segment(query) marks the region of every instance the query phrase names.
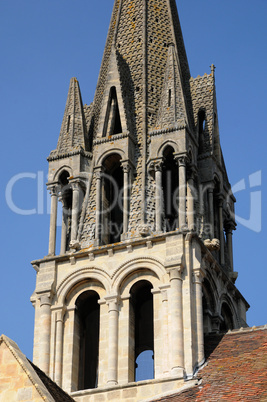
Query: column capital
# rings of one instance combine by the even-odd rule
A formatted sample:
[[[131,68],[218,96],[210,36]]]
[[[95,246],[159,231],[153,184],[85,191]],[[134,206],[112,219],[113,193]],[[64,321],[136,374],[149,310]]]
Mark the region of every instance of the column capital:
[[[58,202],[59,200],[62,204],[64,208],[66,205],[66,193],[62,192],[63,191],[59,191],[58,196]]]
[[[118,312],[118,305],[119,299],[118,295],[109,295],[111,296],[106,296],[104,299],[109,308],[109,312],[114,311]]]
[[[72,190],[75,191],[80,191],[80,183],[79,179],[74,180],[76,181],[71,181],[70,184]]]
[[[213,184],[212,182],[208,184],[208,186],[207,190],[208,194],[213,194],[214,193],[214,189],[215,187],[214,182]]]
[[[40,302],[40,306],[47,305],[51,306],[51,304],[50,293],[46,293],[46,294],[39,295]]]
[[[230,220],[226,220],[225,225],[225,232],[228,233],[232,234],[233,231],[236,230],[236,226],[237,226],[235,222],[233,220],[229,219]]]
[[[205,277],[205,272],[203,268],[201,267],[194,269],[192,275],[193,273],[193,283],[197,284],[201,284],[203,281]]]
[[[52,196],[58,196],[59,192],[59,183],[57,182],[55,183],[47,184],[47,188],[51,195]]]
[[[175,153],[173,154],[174,158],[178,164],[179,167],[186,167],[186,165],[188,162],[188,157],[186,153],[181,154],[179,153]]]
[[[102,165],[98,165],[100,166],[96,166],[94,169],[94,171],[96,178],[97,179],[101,179],[101,174],[102,176],[103,170],[104,170]]]
[[[150,161],[148,167],[149,171],[162,171],[163,157],[157,157],[159,158],[155,158]]]
[[[124,159],[126,160],[121,160],[120,163],[122,167],[124,173],[129,173],[132,167],[132,165],[128,159]]]
[[[170,278],[170,281],[175,280],[173,279],[177,279],[182,280],[183,266],[181,265],[179,266],[170,268],[167,270],[169,274]]]

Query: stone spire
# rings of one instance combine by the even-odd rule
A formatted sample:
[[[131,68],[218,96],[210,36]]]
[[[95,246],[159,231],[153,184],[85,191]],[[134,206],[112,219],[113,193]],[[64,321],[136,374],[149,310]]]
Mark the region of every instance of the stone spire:
[[[168,56],[166,66],[165,75],[161,99],[158,114],[156,126],[158,128],[170,127],[174,124],[179,120],[188,121],[185,101],[181,83],[181,78],[179,72],[179,68],[178,64],[177,55],[174,44],[169,44]]]
[[[59,154],[65,154],[80,148],[86,149],[86,126],[82,100],[78,81],[75,77],[71,78],[65,110],[61,128],[56,151],[58,155]]]
[[[168,44],[173,43],[173,52],[176,57],[176,65],[178,90],[184,99],[188,124],[192,122],[190,87],[189,83],[190,73],[175,0],[159,0],[156,4],[152,1],[136,0],[132,1],[130,9],[127,0],[115,0],[113,12],[110,25],[94,101],[94,124],[93,131],[94,139],[98,134],[98,125],[103,103],[103,96],[111,73],[108,73],[113,46],[116,49],[121,77],[129,76],[128,85],[134,92],[134,106],[136,113],[136,128],[143,139],[145,133],[139,128],[147,126],[147,130],[155,127],[158,114],[159,102],[162,93],[165,73],[168,60]]]

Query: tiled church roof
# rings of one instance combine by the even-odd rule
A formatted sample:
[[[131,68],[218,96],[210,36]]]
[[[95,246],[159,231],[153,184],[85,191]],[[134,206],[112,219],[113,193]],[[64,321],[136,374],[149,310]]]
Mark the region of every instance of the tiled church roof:
[[[172,395],[156,400],[162,402],[175,402],[196,401],[200,402],[219,401],[267,401],[267,326],[233,331],[223,335],[214,335],[206,337],[205,342],[205,349],[207,360],[206,366],[197,373],[198,385],[192,388],[175,395]]]

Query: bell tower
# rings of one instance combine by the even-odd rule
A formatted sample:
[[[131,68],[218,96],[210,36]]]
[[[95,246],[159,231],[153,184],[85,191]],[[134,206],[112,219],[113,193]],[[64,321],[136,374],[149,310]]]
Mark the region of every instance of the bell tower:
[[[228,178],[220,145],[215,86],[215,67],[211,65],[211,73],[191,78],[175,0],[115,0],[106,44],[94,99],[90,105],[83,104],[77,78],[71,78],[64,116],[56,149],[48,156],[49,170],[47,187],[51,194],[51,211],[48,256],[32,262],[37,273],[36,288],[31,300],[35,308],[34,362],[77,401],[96,400],[100,394],[108,400],[124,400],[127,396],[138,400],[152,398],[182,388],[204,362],[204,334],[226,331],[246,325],[246,311],[249,306],[234,284],[238,274],[233,269],[232,233],[235,228],[234,198]],[[57,226],[59,211],[62,219],[61,232]]]

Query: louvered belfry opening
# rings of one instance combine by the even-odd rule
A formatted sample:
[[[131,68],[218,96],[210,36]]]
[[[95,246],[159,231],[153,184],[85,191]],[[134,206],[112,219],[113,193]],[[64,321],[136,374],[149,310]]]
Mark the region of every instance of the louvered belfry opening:
[[[103,133],[103,136],[110,136],[121,133],[122,131],[121,121],[118,103],[117,94],[115,86],[114,86],[110,88],[110,92],[109,97],[107,108],[105,121]]]

